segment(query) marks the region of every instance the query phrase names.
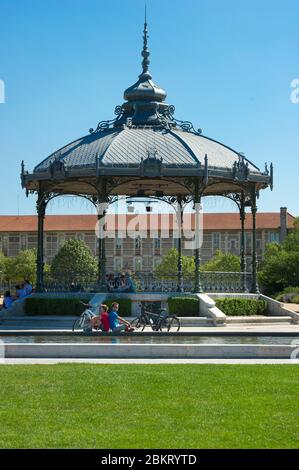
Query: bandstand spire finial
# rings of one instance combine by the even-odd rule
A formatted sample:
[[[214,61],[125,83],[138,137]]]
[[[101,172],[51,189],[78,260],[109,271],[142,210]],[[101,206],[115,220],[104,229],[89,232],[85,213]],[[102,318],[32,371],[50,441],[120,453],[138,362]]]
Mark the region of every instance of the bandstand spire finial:
[[[144,73],[148,73],[148,67],[150,63],[149,58],[150,52],[149,52],[147,43],[148,37],[147,21],[147,17],[146,4],[145,7],[145,16],[144,20],[143,39],[143,49],[141,54],[143,58],[142,63],[143,74]]]

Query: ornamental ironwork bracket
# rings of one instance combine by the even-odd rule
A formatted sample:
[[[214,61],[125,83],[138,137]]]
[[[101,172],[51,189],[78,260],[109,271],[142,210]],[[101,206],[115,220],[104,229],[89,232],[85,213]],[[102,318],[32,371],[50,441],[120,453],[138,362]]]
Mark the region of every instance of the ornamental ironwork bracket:
[[[116,118],[109,120],[104,120],[99,122],[96,128],[97,129],[90,128],[89,130],[90,134],[93,134],[104,130],[107,129],[115,127],[115,124],[120,120],[124,113],[123,107],[119,105],[115,107],[114,113],[116,114]]]
[[[202,133],[202,129],[200,128],[196,130],[193,125],[192,122],[188,121],[180,120],[174,117],[175,107],[174,105],[169,105],[163,115],[165,116],[166,120],[166,122],[168,122],[169,127],[179,127],[183,130],[189,132],[191,132],[197,135],[201,135]]]
[[[273,164],[271,161],[270,168],[270,188],[272,192],[273,189]]]
[[[28,173],[28,171],[25,171],[25,167],[24,160],[22,160],[21,165],[21,182],[22,188],[25,188],[25,182],[26,176]],[[26,189],[26,196],[28,196],[27,191]]]
[[[232,175],[234,180],[242,181],[246,181],[248,180],[249,172],[249,168],[248,161],[245,161],[245,157],[244,155],[240,153],[239,156],[238,161],[235,161],[232,168]]]

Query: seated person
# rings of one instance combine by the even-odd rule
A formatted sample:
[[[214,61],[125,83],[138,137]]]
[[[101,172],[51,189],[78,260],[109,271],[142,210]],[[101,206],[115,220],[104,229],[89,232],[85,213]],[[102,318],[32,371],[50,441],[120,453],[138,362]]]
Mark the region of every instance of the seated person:
[[[25,289],[25,285],[26,284],[22,283],[18,292],[19,295],[18,296],[19,299],[22,299],[26,297],[27,296],[26,287]]]
[[[111,304],[111,309],[109,313],[109,318],[110,328],[112,332],[129,331],[134,331],[134,328],[132,328],[130,322],[129,322],[122,318],[118,315],[119,304],[115,302]]]
[[[8,309],[12,305],[13,301],[13,299],[11,295],[9,290],[5,292],[3,300],[2,308],[4,309]]]
[[[136,292],[136,287],[132,278],[128,273],[126,276],[126,287],[124,291],[127,292]]]
[[[26,295],[30,295],[33,291],[33,287],[29,280],[25,280],[25,287]]]
[[[108,332],[110,328],[109,318],[108,313],[108,306],[104,304],[100,304],[100,315],[96,316],[91,319],[91,324],[92,328],[97,329],[99,329],[105,332]]]
[[[111,274],[110,274],[106,276],[107,284],[107,288],[108,292],[110,292],[114,290],[114,276]]]
[[[18,299],[20,298],[20,293],[21,287],[19,284],[15,286],[15,292],[16,290],[15,298]]]

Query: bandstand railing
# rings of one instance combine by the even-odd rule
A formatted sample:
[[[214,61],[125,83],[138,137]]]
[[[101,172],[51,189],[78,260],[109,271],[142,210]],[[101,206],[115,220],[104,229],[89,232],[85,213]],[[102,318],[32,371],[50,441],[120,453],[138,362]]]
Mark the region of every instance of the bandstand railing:
[[[107,292],[174,292],[194,292],[194,276],[183,274],[180,286],[178,282],[178,275],[174,272],[165,274],[160,277],[151,272],[136,272],[131,275],[115,273],[109,273],[107,276]],[[252,274],[248,272],[231,272],[201,271],[201,284],[203,292],[227,293],[230,292],[246,292],[250,291],[252,283]],[[44,277],[44,291],[49,292],[98,292],[101,290],[96,276],[87,276],[77,275],[74,273],[68,278],[54,279],[48,276]]]

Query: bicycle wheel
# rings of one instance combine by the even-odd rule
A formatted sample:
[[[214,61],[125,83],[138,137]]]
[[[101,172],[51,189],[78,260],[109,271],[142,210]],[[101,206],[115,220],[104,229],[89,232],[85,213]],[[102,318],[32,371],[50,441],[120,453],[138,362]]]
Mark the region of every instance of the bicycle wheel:
[[[143,332],[147,323],[146,319],[143,317],[140,318],[140,323],[141,331]]]
[[[72,328],[72,330],[74,333],[75,329],[81,329],[81,317],[78,317],[74,322]]]
[[[158,329],[160,331],[165,331],[169,332],[170,330],[173,331],[179,331],[181,326],[181,324],[179,318],[175,316],[168,316],[160,321]]]
[[[134,329],[138,329],[140,328],[142,324],[140,318],[141,317],[137,317],[133,319],[131,323],[130,321],[132,327],[136,328]]]

